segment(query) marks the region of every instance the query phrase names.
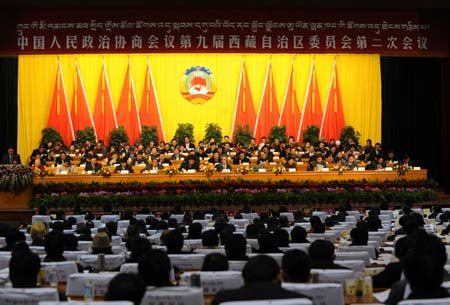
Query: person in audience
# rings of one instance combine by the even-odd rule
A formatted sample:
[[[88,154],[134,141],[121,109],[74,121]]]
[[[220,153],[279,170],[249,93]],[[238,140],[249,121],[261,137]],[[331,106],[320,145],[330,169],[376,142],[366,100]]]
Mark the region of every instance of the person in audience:
[[[38,277],[41,267],[41,263],[38,255],[32,252],[26,247],[21,247],[23,248],[12,251],[11,258],[9,264],[9,278],[12,284],[12,288],[35,288],[37,285]]]
[[[432,214],[431,212],[429,216],[428,214],[428,219],[437,219],[437,215],[441,214],[442,213],[443,213],[442,207],[438,204],[437,204],[432,207]]]
[[[129,250],[132,252],[127,260],[127,263],[138,263],[139,260],[142,255],[148,251],[152,249],[150,241],[146,238],[144,238],[138,237],[140,238],[135,238],[130,241],[128,249]]]
[[[284,229],[277,228],[279,229],[275,229],[274,233],[273,233],[277,241],[277,245],[280,247],[289,247],[289,233]]]
[[[66,261],[66,259],[63,255],[64,251],[64,235],[61,233],[52,231],[45,236],[45,240],[44,247],[46,254],[46,256],[43,261],[46,262],[57,262]]]
[[[369,236],[367,226],[362,224],[363,223],[359,223],[357,226],[350,231],[351,242],[351,246],[366,246],[368,243],[368,238]]]
[[[246,234],[245,234],[247,239],[257,239],[260,233],[260,228],[255,224],[249,224],[246,228]]]
[[[81,224],[79,229],[77,230],[79,234],[78,239],[80,241],[92,241],[92,238],[91,231],[90,227],[85,224]]]
[[[369,215],[366,220],[368,226],[368,230],[371,232],[377,232],[379,228],[380,230],[382,227],[382,222],[380,218],[376,215]]]
[[[128,171],[128,173],[134,173],[134,171],[132,167],[127,163],[127,159],[123,158],[120,161],[120,165],[115,167],[117,168],[113,171],[116,173],[119,173]]]
[[[191,223],[189,226],[188,234],[186,238],[187,239],[201,239],[202,237],[202,225],[199,223]]]
[[[319,239],[312,242],[308,249],[309,256],[311,259],[311,268],[314,269],[349,269],[334,263],[335,255],[335,247],[331,242],[327,240],[323,240]]]
[[[392,285],[390,292],[385,304],[390,305],[396,305],[405,298],[417,298],[422,299],[442,297],[447,297],[446,292],[440,289],[442,281],[448,281],[450,277],[449,273],[445,271],[444,267],[447,261],[447,255],[445,247],[441,240],[437,236],[426,233],[424,230],[418,230],[411,236],[415,242],[413,248],[409,249],[404,265],[404,271],[406,278],[397,282]],[[405,289],[409,283],[412,292],[408,295],[405,295]]]
[[[95,235],[93,239],[92,246],[92,254],[113,254],[112,251],[110,238],[106,232],[98,232]]]
[[[227,241],[225,244],[225,249],[228,260],[232,261],[239,261],[244,260],[244,261],[248,260],[248,256],[246,255],[247,251],[247,242],[245,238],[240,234],[233,234]]]
[[[296,225],[298,226],[294,226],[294,227],[291,231],[290,236],[291,234],[291,243],[309,243],[309,241],[305,238],[307,237],[307,233],[304,227],[300,226]]]
[[[25,235],[24,233],[15,228],[11,228],[6,235],[5,238],[6,245],[2,248],[0,248],[0,251],[11,251],[15,243],[20,241],[24,241],[26,240]]]
[[[146,289],[146,284],[140,275],[124,273],[119,273],[109,282],[107,291],[105,295],[105,301],[131,301],[135,305],[140,305],[142,299],[145,293]]]
[[[307,283],[310,278],[310,274],[312,263],[310,258],[308,254],[303,251],[297,249],[293,249],[286,252],[283,256],[281,265],[283,281],[285,282],[302,283]]]
[[[310,233],[317,233],[321,234],[325,233],[326,229],[325,230],[325,225],[321,222],[315,222],[312,226],[310,230]]]
[[[244,267],[242,274],[244,281],[244,285],[240,288],[236,289],[224,290],[217,292],[211,304],[216,305],[226,302],[236,301],[255,300],[281,299],[298,298],[306,298],[306,296],[296,292],[287,290],[281,287],[279,278],[280,268],[277,262],[272,257],[265,255],[259,255],[249,259],[249,260]]]
[[[278,247],[277,241],[275,235],[267,231],[264,231],[259,235],[258,240],[259,248],[258,253],[284,253]]]
[[[47,226],[44,222],[38,221],[31,226],[30,233],[32,240],[31,246],[44,246],[44,238],[47,231]]]
[[[207,230],[202,233],[202,248],[205,249],[215,249],[219,247],[219,237],[216,231],[214,230]]]
[[[177,230],[172,230],[164,232],[164,236],[163,240],[165,245],[167,249],[167,254],[181,254],[185,253],[182,250],[184,243],[184,239],[182,233],[181,233]]]
[[[160,250],[151,250],[142,254],[138,262],[138,272],[145,282],[146,286],[153,286],[158,287],[173,286],[170,280],[171,264],[170,259],[166,253]]]
[[[63,235],[64,243],[64,251],[78,251],[78,241],[77,237],[73,234],[65,234]]]
[[[414,162],[411,160],[409,155],[407,154],[406,153],[403,157],[403,158],[399,163],[400,165],[404,165],[402,166],[407,169],[411,169],[414,168]]]
[[[220,253],[210,253],[205,256],[201,269],[201,271],[228,271],[229,267],[228,260],[226,256]]]
[[[384,270],[377,274],[372,277],[373,284],[373,288],[389,288],[395,283],[401,280],[401,276],[404,269],[404,261],[410,249],[411,249],[415,246],[415,242],[414,238],[410,236],[407,236],[400,239],[395,242],[395,256],[400,260],[397,262],[392,262],[387,265]]]

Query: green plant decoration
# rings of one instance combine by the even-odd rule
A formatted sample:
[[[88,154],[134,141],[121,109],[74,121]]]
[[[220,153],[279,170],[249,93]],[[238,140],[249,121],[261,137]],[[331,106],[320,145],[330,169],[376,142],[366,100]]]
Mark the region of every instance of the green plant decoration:
[[[111,130],[108,136],[108,140],[111,146],[118,146],[122,143],[128,143],[129,139],[129,138],[125,129],[123,126],[121,126],[117,128]]]
[[[341,130],[340,139],[342,145],[345,145],[343,144],[347,143],[348,139],[351,138],[355,141],[356,145],[359,145],[359,140],[361,136],[361,135],[358,130],[357,132],[353,126],[347,125],[349,126],[346,126]]]
[[[209,143],[210,139],[214,138],[216,143],[221,143],[222,141],[222,130],[220,126],[216,123],[209,123],[207,124],[206,124],[204,141],[205,143]]]
[[[94,129],[91,127],[86,127],[86,128],[79,130],[76,131],[76,138],[75,140],[78,147],[80,147],[84,145],[86,141],[89,141],[90,143],[94,143],[96,142],[96,138]]]
[[[41,131],[42,137],[41,143],[44,144],[50,142],[48,141],[52,141],[54,144],[59,141],[63,141],[61,134],[55,129],[53,127],[49,127],[47,128],[46,128]],[[69,143],[64,143],[67,144],[71,144]]]
[[[154,145],[158,145],[159,141],[157,130],[157,127],[155,126],[148,126],[144,125],[143,127],[142,125],[142,130],[140,134],[140,140],[144,147],[148,147],[151,141],[152,142],[156,144]]]
[[[319,127],[314,125],[311,125],[306,127],[306,129],[302,131],[303,141],[303,143],[310,142],[310,144],[316,146],[319,141]]]
[[[251,140],[253,137],[253,132],[248,124],[243,125],[245,126],[239,125],[237,125],[233,133],[233,139],[235,143],[240,143],[246,146],[250,145]]]
[[[270,143],[273,143],[275,139],[277,139],[281,142],[287,142],[286,129],[286,125],[281,125],[283,126],[273,126],[269,135],[269,139]]]
[[[179,123],[176,131],[174,137],[177,141],[177,143],[184,143],[184,139],[187,135],[190,139],[190,142],[193,143],[195,142],[194,137],[194,126],[190,123]]]

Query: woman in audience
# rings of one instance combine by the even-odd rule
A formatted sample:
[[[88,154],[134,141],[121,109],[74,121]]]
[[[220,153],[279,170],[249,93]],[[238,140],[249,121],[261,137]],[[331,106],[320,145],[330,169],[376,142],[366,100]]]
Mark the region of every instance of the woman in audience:
[[[144,253],[140,258],[138,262],[138,271],[139,275],[143,278],[147,286],[163,287],[168,286],[172,286],[172,283],[170,281],[171,263],[167,253],[160,250],[151,250]]]
[[[142,299],[145,293],[146,289],[146,284],[142,277],[138,275],[125,273],[120,273],[111,280],[108,285],[108,289],[105,295],[105,301],[131,301],[135,305],[140,305]]]
[[[307,233],[304,227],[300,226],[294,226],[294,227],[291,231],[291,243],[309,243],[309,241],[305,238],[307,237]]]
[[[46,262],[57,262],[66,261],[66,259],[63,255],[64,251],[64,236],[62,233],[58,232],[52,231],[45,236],[45,241],[44,246],[46,254],[47,254],[43,261]]]
[[[94,236],[92,244],[92,254],[113,254],[112,251],[110,238],[106,232],[99,232]]]
[[[229,267],[228,260],[226,256],[220,253],[211,253],[206,255],[202,265],[201,271],[228,271]]]
[[[31,227],[30,233],[32,240],[31,246],[44,246],[44,238],[46,233],[47,227],[47,226],[44,222],[36,221]]]

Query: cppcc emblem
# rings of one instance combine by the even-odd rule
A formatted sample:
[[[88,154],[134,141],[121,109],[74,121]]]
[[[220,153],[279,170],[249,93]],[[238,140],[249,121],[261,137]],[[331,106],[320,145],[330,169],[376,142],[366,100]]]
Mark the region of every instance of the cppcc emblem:
[[[213,73],[207,68],[202,66],[195,66],[188,69],[182,76],[180,82],[180,90],[183,97],[194,104],[202,104],[211,99],[214,95],[216,91],[216,84]]]

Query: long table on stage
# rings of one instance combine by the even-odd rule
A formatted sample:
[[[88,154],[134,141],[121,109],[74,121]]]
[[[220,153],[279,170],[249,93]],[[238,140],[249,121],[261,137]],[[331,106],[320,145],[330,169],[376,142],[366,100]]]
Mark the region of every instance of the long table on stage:
[[[151,182],[173,182],[187,180],[236,180],[240,179],[245,180],[278,181],[282,180],[299,181],[323,181],[346,180],[356,180],[379,181],[403,179],[406,180],[416,180],[427,179],[427,170],[411,170],[400,176],[397,171],[351,171],[340,173],[335,171],[323,172],[313,172],[309,171],[299,172],[287,172],[277,175],[271,172],[265,172],[249,173],[244,175],[239,173],[228,173],[216,172],[211,177],[207,177],[205,173],[201,172],[193,173],[180,173],[170,177],[166,173],[146,174],[116,174],[106,177],[89,174],[59,175],[36,178],[32,181],[35,184],[60,183],[76,183],[80,182],[85,183],[115,183],[136,181],[144,183]]]

